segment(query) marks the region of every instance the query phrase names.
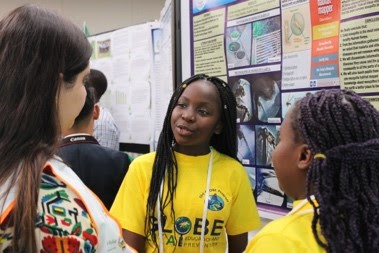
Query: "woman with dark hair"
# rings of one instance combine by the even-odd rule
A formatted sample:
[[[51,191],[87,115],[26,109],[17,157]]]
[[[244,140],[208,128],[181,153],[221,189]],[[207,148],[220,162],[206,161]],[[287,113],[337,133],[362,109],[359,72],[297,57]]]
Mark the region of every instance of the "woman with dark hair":
[[[273,153],[273,163],[281,189],[294,200],[294,208],[288,215],[269,224],[253,238],[248,247],[246,252],[331,252],[335,253],[348,252],[378,252],[379,246],[379,112],[368,102],[352,91],[334,90],[324,90],[314,94],[310,94],[295,103],[294,107],[287,113],[280,130],[280,141]]]
[[[89,191],[73,172],[58,157],[54,157],[62,130],[70,128],[83,106],[86,94],[84,83],[89,72],[89,60],[92,49],[85,36],[75,25],[49,10],[37,6],[27,5],[16,9],[0,21],[0,193],[0,205],[1,209],[0,224],[0,250],[6,252],[106,252],[120,252],[124,249],[118,225],[104,213],[102,205]],[[91,206],[91,211],[86,207]]]
[[[236,103],[234,95],[228,85],[219,78],[202,75],[195,75],[181,84],[173,94],[169,104],[156,152],[137,157],[132,163],[111,209],[111,213],[119,219],[123,228],[125,241],[140,252],[178,252],[225,252],[227,244],[230,252],[242,252],[247,245],[247,232],[258,227],[260,222],[246,171],[236,158]]]

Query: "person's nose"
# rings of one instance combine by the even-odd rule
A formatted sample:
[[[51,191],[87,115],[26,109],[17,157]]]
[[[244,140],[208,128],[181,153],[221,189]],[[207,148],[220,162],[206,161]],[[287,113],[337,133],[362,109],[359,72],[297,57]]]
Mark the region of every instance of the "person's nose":
[[[181,114],[182,119],[186,121],[191,122],[195,120],[195,115],[192,109],[191,108],[187,108],[187,109],[182,111],[182,116]]]

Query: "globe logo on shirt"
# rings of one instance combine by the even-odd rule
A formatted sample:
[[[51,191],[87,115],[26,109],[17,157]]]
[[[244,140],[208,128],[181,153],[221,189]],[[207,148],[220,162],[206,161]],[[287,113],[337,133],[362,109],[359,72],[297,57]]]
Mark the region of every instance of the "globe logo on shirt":
[[[208,201],[208,209],[212,211],[218,211],[222,210],[224,206],[224,202],[223,199],[216,194],[209,196]]]
[[[191,220],[187,217],[179,217],[175,222],[175,231],[181,235],[185,235],[186,234],[191,230],[192,226]]]

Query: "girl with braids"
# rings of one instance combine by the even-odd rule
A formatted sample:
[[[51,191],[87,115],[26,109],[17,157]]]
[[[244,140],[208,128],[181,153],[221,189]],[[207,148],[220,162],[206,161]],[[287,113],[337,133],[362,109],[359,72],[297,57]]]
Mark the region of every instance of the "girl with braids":
[[[295,200],[293,209],[288,215],[269,224],[248,244],[247,252],[331,252],[335,253],[348,252],[378,252],[379,246],[379,113],[372,105],[351,91],[333,90],[325,90],[309,95],[295,103],[295,107],[287,113],[281,128],[280,141],[273,154],[273,162],[281,188],[291,197]]]
[[[220,79],[203,75],[196,75],[184,81],[176,90],[171,98],[156,151],[136,158],[132,163],[111,209],[111,213],[119,219],[124,230],[125,241],[140,252],[225,252],[228,239],[229,252],[243,252],[247,243],[247,232],[258,227],[260,223],[248,178],[243,166],[236,160],[236,103],[234,95],[228,85]]]
[[[125,252],[126,248],[117,223],[106,215],[101,202],[89,191],[72,170],[54,155],[62,132],[71,127],[84,104],[86,93],[84,83],[89,73],[89,59],[91,55],[91,47],[85,35],[71,22],[44,8],[31,5],[25,5],[14,10],[0,21],[0,236],[0,252],[46,252]]]

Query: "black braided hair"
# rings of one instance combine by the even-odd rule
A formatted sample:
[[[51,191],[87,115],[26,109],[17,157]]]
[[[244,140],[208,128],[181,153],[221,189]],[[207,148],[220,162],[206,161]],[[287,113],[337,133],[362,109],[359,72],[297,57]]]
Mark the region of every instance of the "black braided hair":
[[[158,142],[150,185],[145,222],[145,232],[146,236],[150,235],[155,245],[157,246],[157,240],[155,231],[157,231],[156,224],[154,228],[154,222],[156,210],[156,206],[161,184],[166,174],[167,188],[167,195],[159,197],[161,202],[160,211],[162,215],[164,210],[171,202],[171,216],[175,219],[173,200],[177,184],[178,165],[175,157],[173,144],[175,142],[170,122],[172,113],[176,105],[179,98],[185,89],[185,87],[198,80],[204,80],[214,84],[218,91],[221,103],[221,120],[223,124],[223,129],[221,133],[213,135],[210,141],[210,145],[218,151],[231,157],[237,159],[236,128],[236,100],[228,84],[216,77],[210,77],[203,74],[199,74],[191,77],[183,82],[174,92],[170,100],[163,126]]]
[[[311,163],[307,177],[307,198],[312,204],[314,211],[314,216],[312,222],[312,230],[317,242],[329,252],[376,252],[379,248],[379,113],[371,104],[352,91],[334,90],[324,90],[314,94],[310,94],[296,103],[292,113],[293,130],[298,136],[294,137],[308,144],[312,154],[321,153],[325,155],[327,159],[314,159]],[[311,193],[315,195],[318,205],[310,198]],[[321,232],[317,227],[321,226]]]

